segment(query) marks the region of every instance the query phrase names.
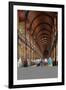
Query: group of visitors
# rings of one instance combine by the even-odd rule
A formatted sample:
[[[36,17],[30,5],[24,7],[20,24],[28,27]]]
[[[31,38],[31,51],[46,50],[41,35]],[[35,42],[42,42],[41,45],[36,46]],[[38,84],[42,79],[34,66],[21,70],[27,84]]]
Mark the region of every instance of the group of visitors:
[[[52,59],[50,56],[49,58],[45,58],[44,62],[45,62],[47,65],[52,66],[52,62],[53,64]]]
[[[43,65],[47,66],[45,65],[49,66],[52,66],[53,62],[50,56],[49,58],[40,59],[42,60],[36,65],[39,66],[45,66]]]
[[[33,60],[32,64],[30,65],[31,64],[27,62],[29,62],[29,60],[26,60],[22,61],[20,57],[19,59],[18,62],[17,66],[18,64],[18,67],[24,66],[25,67],[35,65],[38,66],[45,66],[43,65],[47,66],[45,65],[50,66],[54,65],[53,64],[53,61],[51,57],[48,58],[40,59]]]

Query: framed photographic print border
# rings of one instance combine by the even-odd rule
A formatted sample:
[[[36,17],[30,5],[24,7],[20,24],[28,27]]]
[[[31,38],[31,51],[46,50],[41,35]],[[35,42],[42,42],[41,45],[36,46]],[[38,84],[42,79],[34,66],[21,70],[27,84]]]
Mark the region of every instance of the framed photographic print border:
[[[32,87],[45,86],[49,86],[60,85],[64,85],[64,5],[56,4],[46,4],[34,3],[20,2],[9,2],[9,88],[21,88]],[[14,57],[13,54],[14,47],[13,46],[13,29],[14,25],[13,18],[14,20],[13,14],[14,10],[13,9],[14,5],[19,6],[29,6],[42,7],[46,7],[50,8],[48,7],[55,8],[61,8],[62,10],[62,60],[63,58],[62,63],[62,81],[60,82],[46,83],[38,83],[36,84],[32,83],[34,84],[29,84],[15,85],[13,84],[14,76],[13,77],[14,69],[13,71],[14,68],[13,63],[14,65],[13,60],[14,60],[13,57]]]

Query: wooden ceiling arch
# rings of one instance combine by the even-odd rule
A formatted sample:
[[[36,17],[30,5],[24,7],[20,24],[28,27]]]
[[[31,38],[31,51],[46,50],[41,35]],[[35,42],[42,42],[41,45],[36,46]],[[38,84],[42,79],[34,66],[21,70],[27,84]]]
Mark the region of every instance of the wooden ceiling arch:
[[[54,23],[54,19],[53,19],[52,15],[48,14],[50,13],[43,12],[39,11],[41,12],[35,11],[34,12],[32,11],[28,13],[31,15],[28,15],[28,18],[31,24],[30,25],[30,30],[35,19],[43,16],[47,16],[52,19],[53,24]],[[34,17],[32,19],[30,17]],[[33,13],[33,16],[32,15]]]
[[[42,16],[41,14],[41,16],[35,19],[30,27],[31,27],[32,30],[38,23],[39,25],[39,21],[41,24],[42,22],[47,23],[51,25],[53,25],[54,24],[51,18],[48,17],[44,15]]]
[[[50,34],[49,34],[45,32],[42,32],[38,34],[38,36],[37,34],[35,38],[38,40],[42,38],[48,38],[49,41],[51,41],[51,38]]]
[[[37,29],[40,30],[42,28],[44,28],[48,26],[49,27],[50,27],[51,32],[52,30],[52,26],[50,24],[42,22],[43,23],[39,23],[33,30],[32,28],[32,34],[31,32],[32,36]],[[49,30],[48,27],[47,29]]]
[[[56,18],[57,20],[57,13],[55,12],[41,11],[27,11],[29,12],[25,11],[26,12],[23,11],[18,13],[20,14],[20,18],[23,17],[24,19],[20,19],[22,20],[24,20],[25,19],[26,20],[26,26],[28,30],[30,33],[27,34],[31,34],[30,35],[34,40],[41,52],[41,53],[45,53],[45,50],[46,52],[48,48],[50,48],[52,41],[53,36],[54,34],[54,30],[55,26],[53,26],[56,25],[57,28],[57,21],[56,19],[56,24],[55,24],[54,23],[54,19]],[[27,20],[25,18],[26,15],[27,16]]]
[[[40,33],[42,31],[46,31],[50,33],[51,35],[51,32],[52,34],[51,29],[48,29],[44,27],[45,28],[37,29],[36,29],[32,35],[38,35],[38,33]]]

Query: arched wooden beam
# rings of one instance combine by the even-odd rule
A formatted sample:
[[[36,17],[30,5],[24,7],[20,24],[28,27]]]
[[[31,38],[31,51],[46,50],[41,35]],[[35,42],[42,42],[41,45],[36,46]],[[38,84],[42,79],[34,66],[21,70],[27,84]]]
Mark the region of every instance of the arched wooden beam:
[[[44,40],[48,42],[50,41],[47,37],[45,40],[45,37],[40,37],[42,38],[38,38],[37,41],[40,42]]]
[[[46,44],[50,43],[48,41],[44,39],[45,40],[39,40],[39,43],[43,44],[47,43]]]
[[[43,42],[43,43],[47,42],[47,44],[52,44],[49,42],[52,42],[48,39],[50,38],[46,38],[45,40],[45,37],[42,37],[37,39],[38,43]],[[41,44],[40,43],[40,45],[41,45]]]
[[[45,32],[41,32],[34,37],[38,38],[44,36],[48,38],[50,38],[51,37],[49,33]]]
[[[45,40],[46,40],[50,41],[48,37],[44,36],[37,38],[38,41]]]
[[[41,38],[38,42],[40,45],[40,46],[45,43],[47,43],[48,45],[49,41],[44,39],[45,40],[41,40]],[[40,43],[41,43],[42,44],[40,44]]]
[[[31,23],[30,25],[30,29],[31,31],[32,24],[36,18],[40,17],[41,16],[45,16],[43,15],[47,16],[52,19],[52,20],[54,24],[54,21],[52,17],[52,16],[49,15],[45,13],[41,14],[40,14],[35,17],[34,18]]]
[[[46,16],[43,16],[36,18],[32,24],[31,30],[32,29],[39,23],[40,23],[44,22],[49,24],[53,26],[54,26],[54,24],[51,19],[52,18],[50,18]]]
[[[42,29],[35,30],[33,34],[35,36],[39,34],[37,33],[40,33],[42,31],[46,31],[50,33],[51,34],[52,33],[50,28],[50,30],[46,28],[40,28]]]
[[[37,40],[39,43],[41,42],[45,43],[45,40],[50,47],[51,43],[50,40],[46,39],[41,39],[43,40],[39,39],[39,41]]]
[[[45,25],[46,27],[46,25],[50,27],[52,31],[52,26],[50,24],[42,22],[43,23],[40,23],[37,25],[36,26],[33,30],[32,34],[33,36],[34,30],[35,32],[38,27],[40,28],[43,27],[43,29]]]

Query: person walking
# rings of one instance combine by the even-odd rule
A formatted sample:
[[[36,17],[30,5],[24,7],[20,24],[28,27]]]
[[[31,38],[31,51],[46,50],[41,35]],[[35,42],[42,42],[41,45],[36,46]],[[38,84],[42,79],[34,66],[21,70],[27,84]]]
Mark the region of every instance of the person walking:
[[[48,59],[48,66],[52,66],[52,60],[50,56]]]

